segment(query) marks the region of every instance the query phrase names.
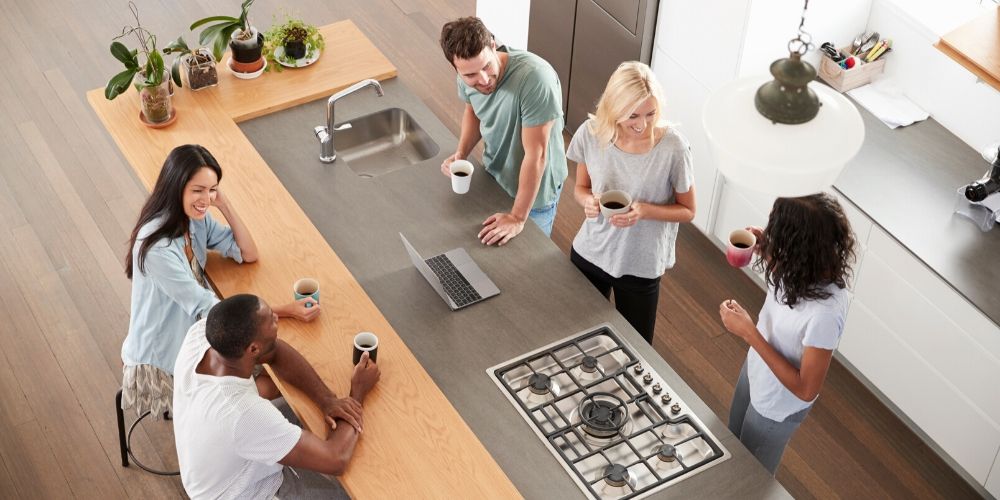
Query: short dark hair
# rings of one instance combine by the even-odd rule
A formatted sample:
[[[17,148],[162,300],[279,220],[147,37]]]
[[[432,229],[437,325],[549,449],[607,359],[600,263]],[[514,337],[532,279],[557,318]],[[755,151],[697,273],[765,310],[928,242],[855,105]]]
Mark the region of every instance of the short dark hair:
[[[211,347],[226,359],[238,359],[249,345],[257,336],[260,321],[258,313],[261,303],[258,296],[250,294],[238,294],[225,299],[212,307],[208,314],[206,322],[206,337]]]
[[[815,195],[793,198],[776,198],[760,243],[760,256],[755,264],[755,270],[764,273],[766,281],[775,288],[776,299],[781,291],[784,304],[792,307],[802,300],[821,300],[829,297],[830,293],[824,290],[827,285],[834,284],[842,289],[847,287],[856,255],[855,250],[856,241],[849,222],[842,207],[836,199],[824,192]]]
[[[464,17],[447,23],[441,29],[440,44],[447,61],[454,66],[454,58],[470,59],[480,54],[493,41],[493,36],[479,17]]]

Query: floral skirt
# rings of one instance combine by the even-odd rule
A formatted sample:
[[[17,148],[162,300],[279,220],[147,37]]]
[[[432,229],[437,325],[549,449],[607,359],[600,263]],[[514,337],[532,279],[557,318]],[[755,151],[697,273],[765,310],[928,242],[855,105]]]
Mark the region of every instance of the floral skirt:
[[[159,368],[151,365],[144,364],[140,365],[125,365],[123,369],[123,380],[122,385],[123,395],[121,405],[122,409],[126,410],[134,406],[137,414],[141,415],[147,411],[151,412],[152,417],[158,421],[167,411],[172,410],[173,383],[173,377]]]

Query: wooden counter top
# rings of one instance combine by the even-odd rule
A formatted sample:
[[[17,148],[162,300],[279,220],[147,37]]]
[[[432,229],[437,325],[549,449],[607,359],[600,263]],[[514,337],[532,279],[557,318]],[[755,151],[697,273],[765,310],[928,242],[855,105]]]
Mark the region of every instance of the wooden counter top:
[[[206,272],[221,296],[244,292],[256,293],[273,305],[292,300],[292,282],[306,275],[320,280],[323,314],[310,325],[284,319],[278,335],[301,351],[328,385],[340,395],[347,394],[351,372],[351,340],[358,331],[369,330],[379,335],[382,380],[365,402],[365,434],[341,483],[356,498],[383,498],[402,494],[415,498],[507,498],[519,496],[516,489],[300,208],[235,123],[329,95],[364,78],[392,79],[397,71],[351,21],[344,21],[321,28],[328,45],[320,60],[310,68],[266,73],[256,80],[239,81],[220,63],[220,85],[197,92],[179,88],[173,96],[179,119],[169,127],[155,130],[144,127],[138,120],[138,102],[134,89],[113,101],[106,101],[101,88],[88,92],[87,99],[148,190],[155,181],[164,158],[173,147],[187,143],[202,143],[219,160],[224,172],[221,186],[255,238],[261,255],[258,263],[242,265],[212,255]],[[292,387],[282,386],[282,391],[309,430],[325,436],[326,432],[319,410]],[[325,118],[316,116],[317,126]]]
[[[1000,91],[1000,5],[996,8],[942,36],[934,46],[963,66],[982,80]]]

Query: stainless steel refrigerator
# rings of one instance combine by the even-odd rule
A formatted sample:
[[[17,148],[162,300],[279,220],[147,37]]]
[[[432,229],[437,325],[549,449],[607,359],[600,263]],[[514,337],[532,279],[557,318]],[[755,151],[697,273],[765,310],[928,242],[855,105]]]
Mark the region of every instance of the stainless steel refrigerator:
[[[659,0],[532,0],[530,8],[528,50],[546,59],[558,73],[562,87],[567,130],[571,135],[586,120],[588,112],[592,112],[612,72],[622,61],[635,60],[650,64]]]

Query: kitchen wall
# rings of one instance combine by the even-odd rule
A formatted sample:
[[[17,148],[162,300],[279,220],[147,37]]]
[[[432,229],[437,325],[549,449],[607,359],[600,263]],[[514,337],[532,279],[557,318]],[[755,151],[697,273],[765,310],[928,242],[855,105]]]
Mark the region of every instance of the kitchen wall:
[[[990,1],[980,5],[980,0],[874,0],[867,26],[893,39],[893,50],[885,67],[885,77],[904,94],[931,114],[934,119],[977,151],[981,151],[989,144],[1000,140],[1000,91],[980,81],[971,73],[932,46],[942,35],[981,14],[985,8],[996,8]]]

